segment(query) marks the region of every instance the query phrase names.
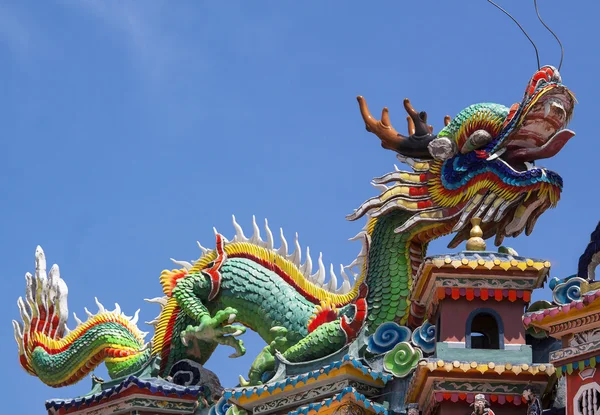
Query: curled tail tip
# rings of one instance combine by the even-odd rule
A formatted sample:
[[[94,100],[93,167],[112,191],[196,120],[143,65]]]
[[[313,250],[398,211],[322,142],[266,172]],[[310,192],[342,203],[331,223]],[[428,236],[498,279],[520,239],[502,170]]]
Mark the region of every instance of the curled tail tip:
[[[95,315],[86,309],[87,319],[84,323],[74,315],[77,326],[72,332],[67,328],[68,312],[67,302],[68,288],[61,276],[58,265],[53,265],[46,275],[46,257],[41,247],[37,247],[35,254],[35,274],[26,273],[25,295],[17,300],[21,320],[13,320],[13,334],[18,346],[19,360],[24,369],[50,386],[57,387],[76,383],[103,360],[107,365],[111,364],[120,371],[138,367],[150,351],[150,343],[144,341],[146,334],[137,327],[139,310],[131,317],[125,317],[117,303],[114,310],[108,310],[95,298],[98,311]],[[98,353],[97,349],[81,353],[82,348],[89,347],[88,340],[81,341],[90,335],[102,340],[104,349],[92,358],[89,352]],[[65,360],[61,353],[67,349],[72,349],[71,359]],[[85,360],[85,370],[68,370],[72,367],[80,367],[81,359]],[[89,329],[109,323],[110,328],[93,331]],[[104,335],[117,329],[120,334],[109,339]],[[64,376],[57,377],[57,367],[62,371]]]

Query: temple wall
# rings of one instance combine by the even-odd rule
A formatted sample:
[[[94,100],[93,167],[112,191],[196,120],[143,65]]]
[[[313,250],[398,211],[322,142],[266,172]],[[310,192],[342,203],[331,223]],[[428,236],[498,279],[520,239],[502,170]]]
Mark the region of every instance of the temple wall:
[[[498,313],[502,319],[504,331],[504,344],[521,345],[525,344],[525,333],[522,321],[522,317],[525,305],[523,301],[518,299],[514,303],[507,300],[499,301],[491,299],[486,301],[476,298],[471,301],[462,298],[457,300],[447,299],[441,303],[439,312],[442,313],[442,318],[440,334],[440,341],[453,342],[465,342],[466,323],[469,316],[475,309],[480,308],[492,309]]]
[[[575,371],[570,375],[566,375],[567,387],[567,395],[566,399],[567,415],[578,415],[582,413],[574,409],[579,404],[583,404],[583,400],[589,396],[588,405],[591,403],[593,405],[594,400],[598,401],[598,396],[600,396],[600,371],[590,368],[581,372]],[[599,412],[590,412],[590,414],[595,414]],[[588,395],[585,395],[587,391]]]

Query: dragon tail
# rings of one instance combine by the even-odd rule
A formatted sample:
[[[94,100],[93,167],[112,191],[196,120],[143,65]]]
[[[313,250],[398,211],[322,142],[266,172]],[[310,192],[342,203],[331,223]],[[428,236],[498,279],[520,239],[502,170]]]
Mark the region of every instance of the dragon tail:
[[[71,332],[66,325],[68,317],[67,298],[68,290],[65,282],[61,279],[58,266],[54,265],[47,276],[46,271],[46,260],[42,249],[37,246],[35,277],[27,272],[25,298],[19,298],[18,303],[22,322],[13,321],[14,333],[18,346],[20,363],[26,371],[53,388],[77,383],[104,360],[111,378],[124,376],[137,370],[149,359],[150,351],[145,345],[144,339],[145,334],[136,327],[137,313],[132,319],[123,315],[117,305],[115,311],[108,311],[96,300],[100,311],[94,315],[87,311],[88,319],[84,323],[74,316],[79,325]]]

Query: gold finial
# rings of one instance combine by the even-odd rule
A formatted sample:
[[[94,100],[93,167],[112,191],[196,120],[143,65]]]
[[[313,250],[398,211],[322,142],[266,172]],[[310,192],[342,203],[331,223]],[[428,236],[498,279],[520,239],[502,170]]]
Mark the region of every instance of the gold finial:
[[[480,218],[474,217],[471,221],[472,228],[470,232],[470,237],[467,242],[466,247],[468,251],[486,251],[486,244],[483,238],[483,232],[480,226],[481,220]]]

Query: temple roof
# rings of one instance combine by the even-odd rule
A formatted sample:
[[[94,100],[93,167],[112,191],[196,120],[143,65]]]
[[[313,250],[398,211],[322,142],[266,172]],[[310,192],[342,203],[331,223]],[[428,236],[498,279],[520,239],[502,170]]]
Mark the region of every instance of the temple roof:
[[[428,358],[420,361],[410,382],[407,393],[407,400],[417,402],[420,398],[428,378],[432,376],[436,378],[452,379],[473,380],[480,381],[484,379],[491,381],[505,382],[508,375],[511,378],[513,383],[520,381],[526,383],[530,382],[541,377],[547,378],[555,373],[555,367],[551,364],[514,364],[508,363],[502,364],[491,362],[485,363],[474,361],[470,362],[458,361],[446,361],[435,358]],[[519,376],[515,380],[514,376]]]
[[[46,410],[52,409],[57,410],[63,408],[68,409],[72,407],[78,408],[85,405],[89,405],[100,402],[111,397],[119,394],[126,389],[133,387],[138,387],[149,391],[153,394],[166,396],[175,395],[180,398],[184,396],[188,396],[196,398],[204,390],[203,386],[180,386],[160,378],[153,378],[141,379],[135,376],[130,376],[116,385],[97,392],[93,391],[88,395],[70,399],[53,399],[46,401]]]
[[[600,298],[600,289],[596,289],[582,294],[580,298],[565,304],[555,306],[536,311],[526,312],[523,317],[523,322],[527,328],[533,327],[545,330],[551,335],[561,333],[561,335],[566,334],[572,331],[581,331],[580,325],[593,323],[593,321],[583,321],[591,314],[600,312],[600,301],[596,301]],[[571,325],[571,320],[582,319],[580,322],[573,322]]]
[[[260,397],[263,394],[271,395],[283,390],[288,386],[296,387],[300,385],[305,384],[312,379],[316,380],[321,377],[332,377],[336,375],[341,368],[348,366],[359,370],[364,375],[369,377],[374,381],[382,382],[383,385],[393,378],[392,374],[373,370],[352,356],[346,354],[342,359],[318,369],[303,374],[287,377],[279,381],[267,383],[263,385],[233,388],[225,390],[224,395],[225,399],[235,398],[236,399],[244,397],[249,398],[256,396]]]
[[[523,319],[524,323],[528,326],[544,322],[555,321],[589,308],[596,308],[596,304],[592,304],[600,297],[600,290],[596,290],[589,292],[582,295],[581,299],[570,302],[570,303],[537,311],[529,312],[525,313]]]
[[[377,403],[365,397],[365,395],[361,394],[352,387],[345,388],[339,393],[331,397],[320,402],[311,403],[288,413],[288,415],[308,415],[312,412],[319,412],[322,407],[329,407],[336,402],[341,402],[349,400],[354,402],[365,409],[369,409],[378,414],[388,415],[386,407],[379,403]]]
[[[521,373],[528,373],[534,375],[540,373],[550,375],[554,373],[555,369],[553,365],[549,364],[512,364],[510,363],[502,364],[491,362],[487,363],[473,362],[446,361],[434,358],[422,360],[419,364],[417,370],[440,371],[460,373],[466,373],[472,371],[476,371],[481,373],[494,372],[500,375],[509,373],[517,375]]]
[[[514,251],[510,253],[485,251],[462,251],[460,252],[426,257],[419,269],[412,286],[410,297],[416,314],[423,314],[430,318],[434,314],[440,299],[451,297],[455,299],[466,296],[469,301],[476,297],[481,299],[494,298],[498,301],[506,299],[513,302],[519,299],[529,303],[531,291],[543,285],[548,275],[551,264],[547,261],[518,256]]]
[[[539,259],[528,258],[504,253],[488,251],[463,251],[455,253],[430,256],[424,259],[424,265],[432,265],[438,268],[469,268],[473,270],[477,269],[494,270],[492,269],[501,270],[539,271],[550,268],[550,262]]]

